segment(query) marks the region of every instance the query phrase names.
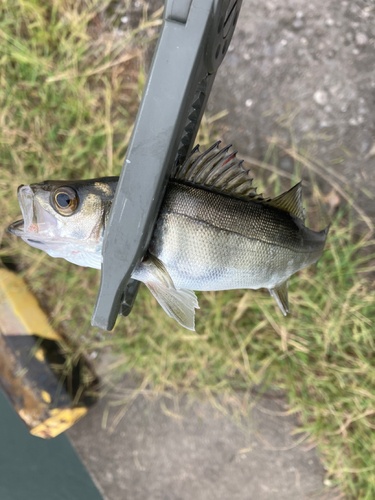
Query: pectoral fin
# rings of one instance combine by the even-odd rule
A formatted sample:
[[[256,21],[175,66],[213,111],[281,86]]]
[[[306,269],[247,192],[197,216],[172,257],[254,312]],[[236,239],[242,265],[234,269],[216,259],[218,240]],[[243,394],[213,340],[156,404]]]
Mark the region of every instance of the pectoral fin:
[[[147,259],[142,263],[144,279],[142,279],[150,291],[162,307],[166,313],[184,327],[191,330],[195,331],[195,309],[199,309],[198,301],[194,292],[190,290],[182,289],[176,289],[170,276],[167,270],[162,262],[154,256],[149,255]]]
[[[289,285],[289,281],[288,279],[282,283],[274,288],[270,289],[269,290],[270,293],[272,297],[274,297],[280,309],[284,315],[285,317],[289,311],[288,290]]]

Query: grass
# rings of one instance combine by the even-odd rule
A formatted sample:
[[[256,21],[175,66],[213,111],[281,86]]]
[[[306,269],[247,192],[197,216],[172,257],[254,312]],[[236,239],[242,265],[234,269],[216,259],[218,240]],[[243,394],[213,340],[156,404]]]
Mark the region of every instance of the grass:
[[[375,499],[375,363],[373,330],[375,321],[374,262],[374,242],[370,234],[372,222],[365,219],[363,233],[358,233],[358,220],[364,216],[352,207],[350,194],[343,190],[339,193],[344,202],[335,210],[325,252],[316,270],[308,268],[292,278],[290,289],[291,314],[283,319],[272,297],[262,291],[235,291],[198,294],[201,309],[197,312],[196,333],[182,329],[162,311],[148,291],[142,287],[131,317],[121,318],[110,335],[89,326],[99,280],[99,273],[51,258],[8,235],[5,228],[20,214],[16,196],[17,186],[50,178],[74,179],[117,174],[125,152],[144,82],[144,49],[152,43],[160,19],[141,14],[139,26],[125,29],[118,19],[126,13],[127,4],[121,12],[117,4],[63,2],[57,1],[47,5],[43,2],[15,0],[0,3],[0,213],[2,217],[0,256],[4,262],[14,262],[49,313],[52,323],[75,339],[83,351],[100,353],[109,349],[121,353],[115,368],[116,373],[133,371],[140,380],[140,387],[149,387],[155,393],[178,390],[207,396],[220,395],[223,412],[230,400],[231,411],[246,415],[255,401],[251,394],[254,387],[278,387],[286,392],[291,412],[298,413],[301,426],[313,445],[317,445],[331,483],[339,485],[348,499]],[[293,145],[283,145],[274,137],[263,162],[251,161],[260,168],[257,185],[261,184],[261,172],[269,172],[267,183],[259,187],[268,194],[279,193],[297,179],[302,166],[337,188],[339,179],[330,178],[323,166]],[[282,177],[276,168],[278,155],[288,153],[295,161],[295,174]],[[214,142],[214,117],[204,119],[199,141],[205,145]],[[309,187],[308,212],[317,220],[317,206],[322,205],[316,185],[312,182]]]

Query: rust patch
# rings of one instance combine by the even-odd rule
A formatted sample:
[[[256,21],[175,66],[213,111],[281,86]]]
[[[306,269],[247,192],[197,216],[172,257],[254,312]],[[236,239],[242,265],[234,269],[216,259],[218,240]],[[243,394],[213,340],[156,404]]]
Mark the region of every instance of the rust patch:
[[[35,392],[28,382],[26,375],[27,371],[21,367],[11,350],[7,345],[2,333],[0,333],[0,380],[1,386],[17,412],[29,427],[34,427],[41,424],[49,415],[48,407],[40,401],[39,395]]]

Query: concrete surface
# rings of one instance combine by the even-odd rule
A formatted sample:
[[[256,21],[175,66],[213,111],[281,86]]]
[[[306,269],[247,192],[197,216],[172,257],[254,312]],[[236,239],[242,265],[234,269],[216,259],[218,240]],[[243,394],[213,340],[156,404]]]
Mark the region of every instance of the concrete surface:
[[[230,500],[302,500],[306,499],[325,500],[338,498],[335,494],[327,491],[323,483],[324,470],[317,457],[315,448],[306,440],[298,445],[299,441],[304,438],[304,434],[290,435],[296,428],[296,418],[284,415],[286,408],[284,399],[280,397],[262,400],[254,409],[250,418],[238,425],[230,418],[224,416],[208,402],[197,401],[189,402],[184,398],[179,399],[177,411],[175,401],[164,398],[153,401],[138,396],[118,424],[112,428],[116,413],[126,406],[118,407],[110,412],[106,429],[102,428],[103,417],[106,413],[106,398],[83,419],[68,431],[68,435],[106,500]]]
[[[375,6],[373,2],[361,0],[352,1],[344,0],[268,0],[261,2],[254,0],[243,0],[243,6],[229,50],[220,68],[208,105],[212,114],[227,108],[229,114],[218,123],[224,143],[232,143],[240,154],[263,159],[268,147],[267,138],[276,135],[290,144],[290,133],[285,127],[289,118],[297,147],[307,149],[326,165],[328,174],[342,187],[353,192],[357,202],[370,216],[375,217],[375,49]],[[280,155],[279,166],[281,170],[292,171],[294,161],[289,157]],[[321,189],[327,193],[332,188],[324,179],[319,178]],[[368,189],[370,197],[359,191],[364,187]]]
[[[267,137],[274,135],[289,140],[289,132],[280,123],[281,116],[295,112],[291,125],[298,146],[307,148],[327,165],[328,170],[342,187],[353,189],[359,205],[375,216],[375,204],[359,190],[366,185],[371,195],[375,190],[375,126],[374,122],[375,110],[375,9],[373,3],[362,0],[351,1],[299,0],[245,0],[230,50],[219,71],[209,102],[210,114],[226,109],[230,114],[218,123],[224,143],[232,143],[242,154],[262,159],[268,147]],[[285,401],[281,398],[262,400],[242,429],[229,419],[218,414],[208,402],[180,403],[179,418],[167,416],[165,408],[175,411],[169,400],[149,401],[140,396],[133,403],[112,433],[101,428],[106,403],[105,399],[68,433],[76,449],[108,500],[123,500],[184,499],[292,500],[336,498],[334,493],[324,491],[323,468],[319,463],[315,449],[308,450],[309,442],[294,446],[299,435],[291,437],[290,433],[299,424],[296,417],[279,416],[285,409]],[[280,155],[280,168],[290,172],[293,167],[293,159]],[[327,193],[332,187],[321,179],[321,187]]]

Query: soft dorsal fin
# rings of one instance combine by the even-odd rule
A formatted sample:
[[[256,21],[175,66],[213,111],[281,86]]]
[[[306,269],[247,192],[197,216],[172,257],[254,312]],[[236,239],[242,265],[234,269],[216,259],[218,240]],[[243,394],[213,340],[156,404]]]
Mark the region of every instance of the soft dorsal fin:
[[[270,294],[274,297],[282,313],[283,313],[285,317],[289,311],[288,291],[289,285],[289,277],[287,280],[282,283],[271,289],[269,289]]]
[[[249,176],[249,170],[245,170],[243,166],[243,161],[239,161],[236,157],[237,152],[229,153],[230,145],[220,150],[219,147],[220,141],[219,141],[202,153],[199,152],[199,144],[194,148],[191,154],[182,165],[176,165],[171,176],[172,180],[177,180],[197,185],[212,190],[253,200],[263,200],[262,196],[256,194],[256,189],[252,185],[252,180]]]
[[[289,190],[273,199],[266,202],[267,204],[279,209],[283,210],[289,213],[294,215],[304,222],[306,217],[302,202],[302,181],[301,181]]]

